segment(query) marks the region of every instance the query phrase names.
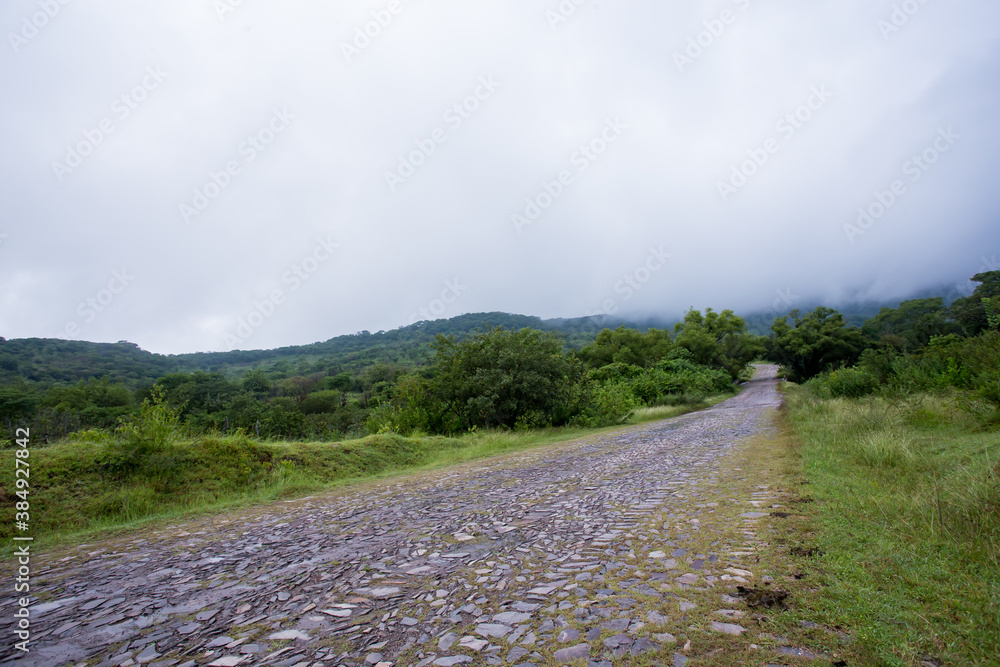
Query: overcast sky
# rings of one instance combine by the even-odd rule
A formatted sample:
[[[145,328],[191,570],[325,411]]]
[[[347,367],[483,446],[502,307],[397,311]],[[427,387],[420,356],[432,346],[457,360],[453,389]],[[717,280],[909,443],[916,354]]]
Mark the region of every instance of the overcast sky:
[[[553,318],[600,313],[676,315],[690,306],[754,310],[818,300],[893,299],[939,284],[959,285],[975,272],[995,267],[1000,245],[1000,9],[995,0],[768,0],[594,2],[587,0],[378,0],[335,4],[301,0],[5,0],[0,7],[0,133],[0,336],[129,341],[162,353],[278,347],[464,313],[498,310]]]

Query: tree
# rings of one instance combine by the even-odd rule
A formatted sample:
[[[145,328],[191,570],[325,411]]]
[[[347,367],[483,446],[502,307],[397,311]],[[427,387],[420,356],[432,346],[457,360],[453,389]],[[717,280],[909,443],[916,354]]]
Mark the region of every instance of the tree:
[[[605,329],[599,333],[594,342],[580,350],[579,357],[591,368],[599,368],[615,363],[621,363],[641,367],[651,366],[668,354],[673,347],[669,333],[661,330],[651,329],[645,333],[622,326],[615,330]]]
[[[581,370],[580,365],[562,354],[560,339],[554,334],[525,328],[518,331],[505,330],[499,327],[458,343],[451,337],[438,336],[435,343],[434,376],[430,382],[432,394],[438,402],[435,427],[439,430],[456,431],[476,427],[494,428],[499,427],[511,428],[522,425],[538,426],[565,422],[570,416],[572,402],[579,385]]]
[[[683,321],[675,326],[675,344],[690,351],[693,362],[701,365],[722,368],[735,380],[746,365],[761,354],[764,349],[763,341],[758,337],[748,333],[745,320],[729,309],[718,313],[708,308],[703,316],[699,310],[691,309],[686,313]]]
[[[244,374],[242,385],[243,390],[253,395],[259,399],[267,398],[271,395],[273,388],[273,384],[266,374],[261,369],[253,369]]]
[[[830,308],[819,307],[804,317],[796,309],[788,315],[794,320],[794,326],[788,324],[787,318],[777,317],[771,327],[773,333],[768,343],[770,357],[790,372],[792,381],[802,382],[820,373],[840,366],[853,364],[864,347],[863,334],[856,328],[846,326],[842,314]]]
[[[962,332],[961,325],[948,319],[948,311],[941,297],[904,301],[896,309],[882,308],[878,314],[864,322],[861,328],[862,332],[871,343],[907,352],[911,352],[926,346],[933,337]]]
[[[19,424],[30,419],[35,413],[39,404],[39,398],[35,390],[24,381],[15,385],[0,387],[0,421],[4,425],[12,428]]]
[[[974,336],[983,331],[990,329],[988,303],[995,303],[991,300],[1000,297],[1000,271],[990,271],[974,275],[971,281],[979,283],[971,296],[957,299],[953,302],[949,310],[951,317],[957,320],[967,335]]]

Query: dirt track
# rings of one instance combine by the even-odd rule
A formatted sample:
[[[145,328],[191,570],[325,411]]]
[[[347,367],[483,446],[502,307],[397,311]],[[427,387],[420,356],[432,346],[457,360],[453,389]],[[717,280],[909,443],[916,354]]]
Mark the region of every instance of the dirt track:
[[[14,664],[35,665],[354,665],[559,664],[585,658],[592,664],[633,664],[641,655],[658,664],[682,664],[693,656],[677,639],[690,624],[684,591],[719,588],[720,606],[734,606],[722,590],[727,582],[747,581],[745,543],[726,537],[705,541],[716,505],[700,497],[703,487],[715,483],[730,454],[749,438],[767,431],[779,402],[774,367],[765,366],[739,396],[708,410],[580,441],[239,513],[186,523],[173,531],[135,535],[42,559],[33,583],[42,601],[32,608],[33,650]],[[0,612],[0,661],[13,659],[11,613]],[[740,622],[719,616],[720,634]],[[0,602],[9,611],[14,602],[6,591]]]

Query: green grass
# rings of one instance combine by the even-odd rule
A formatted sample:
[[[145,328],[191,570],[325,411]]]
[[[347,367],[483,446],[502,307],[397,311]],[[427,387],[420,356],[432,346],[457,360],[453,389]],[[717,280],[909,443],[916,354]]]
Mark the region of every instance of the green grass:
[[[948,665],[997,665],[1000,657],[1000,434],[959,407],[955,398],[926,395],[895,399],[881,398],[817,400],[801,387],[787,391],[788,418],[801,447],[803,470],[814,504],[810,505],[816,528],[815,540],[824,553],[818,564],[825,585],[810,603],[829,625],[848,628],[855,636],[857,655],[869,665],[918,665],[927,658]]]
[[[114,440],[97,432],[85,432],[54,445],[33,448],[30,455],[31,477],[31,533],[40,547],[93,539],[101,534],[135,529],[153,520],[172,520],[186,515],[226,511],[306,495],[371,480],[448,466],[578,439],[622,427],[598,429],[565,428],[524,431],[483,431],[457,437],[423,436],[404,437],[390,433],[337,443],[319,442],[262,442],[245,437],[204,437],[174,442],[155,452],[141,469],[125,473],[107,466],[117,451]],[[0,536],[7,551],[14,526],[15,498],[13,481],[14,449],[0,450]],[[714,404],[728,397],[721,396],[690,404],[643,409],[629,421],[633,424],[669,418]]]

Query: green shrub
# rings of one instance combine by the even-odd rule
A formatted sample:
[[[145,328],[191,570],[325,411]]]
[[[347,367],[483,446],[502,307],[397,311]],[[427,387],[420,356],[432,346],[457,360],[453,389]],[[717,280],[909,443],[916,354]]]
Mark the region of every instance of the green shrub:
[[[140,472],[150,476],[162,476],[170,473],[177,463],[176,446],[179,430],[179,420],[177,412],[165,403],[163,388],[154,387],[151,398],[144,400],[138,414],[123,421],[116,430],[116,438],[107,444],[101,460],[102,467],[112,475],[121,476]]]
[[[641,403],[632,390],[628,383],[621,381],[611,381],[598,386],[593,390],[590,403],[584,411],[575,420],[578,425],[589,427],[596,427],[622,424],[631,418],[635,410],[641,407]]]
[[[876,380],[866,370],[859,368],[845,368],[831,372],[828,376],[826,381],[831,396],[835,398],[841,397],[858,398],[873,393],[878,387]]]

